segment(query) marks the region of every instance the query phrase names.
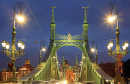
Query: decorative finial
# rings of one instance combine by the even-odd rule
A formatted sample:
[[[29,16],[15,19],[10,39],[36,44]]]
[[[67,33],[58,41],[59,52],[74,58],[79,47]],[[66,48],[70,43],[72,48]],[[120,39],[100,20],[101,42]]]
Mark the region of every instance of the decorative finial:
[[[89,7],[81,7],[85,10],[84,17],[84,24],[87,24],[87,20],[86,9]]]
[[[53,11],[54,9],[55,8],[57,7],[49,7],[52,8]]]
[[[89,7],[82,7],[85,11],[86,13],[86,9]]]

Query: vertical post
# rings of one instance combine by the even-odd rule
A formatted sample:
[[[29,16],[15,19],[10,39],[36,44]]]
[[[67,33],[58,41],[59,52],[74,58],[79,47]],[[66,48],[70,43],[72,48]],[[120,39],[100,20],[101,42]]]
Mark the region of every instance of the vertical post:
[[[95,45],[96,47],[95,60],[96,65],[97,65],[97,43],[94,39],[92,42],[92,51],[93,53],[95,49],[94,49],[93,45]]]
[[[97,66],[97,42],[96,44],[96,55],[95,53],[96,64]],[[95,40],[95,42],[96,42],[96,41]]]
[[[120,32],[119,34],[118,21],[118,7],[117,10],[117,22],[116,35],[116,44],[117,56],[120,52],[118,51],[120,51],[120,47],[119,43],[120,41],[119,40],[119,36]],[[118,61],[116,57],[116,67],[115,71],[116,69],[116,74],[117,82],[121,81],[121,74],[118,73],[118,68],[117,63]],[[117,5],[116,6],[117,8]]]
[[[65,76],[65,65],[64,54],[63,57],[63,79],[65,80],[66,79]]]
[[[116,35],[116,46],[117,54],[119,54],[120,47],[119,43],[120,41],[119,40],[119,36],[120,32],[119,34],[118,22],[118,9],[117,12],[117,22]]]
[[[15,6],[17,3],[14,5],[14,21],[13,26],[12,30],[13,28],[12,35],[12,56],[11,60],[13,65],[13,79],[12,77],[13,80],[11,81],[15,82],[16,77],[15,76],[15,60],[16,62],[15,55],[15,48],[16,50],[15,45],[15,35],[16,33],[15,28],[16,30],[15,25]]]
[[[39,65],[41,65],[41,40],[40,42],[40,49],[39,60]]]
[[[78,59],[76,54],[76,82],[78,82]]]
[[[41,52],[42,50],[45,51],[46,50],[44,44],[45,46],[46,41],[45,40],[41,40],[40,43],[40,47],[39,60],[39,65],[41,65],[41,54],[42,56]],[[41,43],[43,46],[41,50]]]

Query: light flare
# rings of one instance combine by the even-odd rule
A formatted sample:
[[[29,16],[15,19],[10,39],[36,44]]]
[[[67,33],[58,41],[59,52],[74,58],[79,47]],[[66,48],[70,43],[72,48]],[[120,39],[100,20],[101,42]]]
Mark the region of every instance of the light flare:
[[[16,15],[16,20],[17,18],[20,22],[24,21],[24,17],[22,16]]]
[[[113,22],[116,18],[118,16],[109,16],[108,19],[109,22]]]

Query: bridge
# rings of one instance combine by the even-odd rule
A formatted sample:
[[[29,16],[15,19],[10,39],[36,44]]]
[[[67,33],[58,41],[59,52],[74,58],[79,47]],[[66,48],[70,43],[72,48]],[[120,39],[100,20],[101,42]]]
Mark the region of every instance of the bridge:
[[[84,7],[85,12],[84,15],[84,22],[82,26],[83,28],[83,33],[78,35],[73,36],[70,34],[66,35],[61,35],[57,33],[56,32],[55,30],[56,26],[54,18],[54,7],[52,7],[52,17],[50,26],[51,30],[50,31],[51,33],[50,44],[46,53],[43,59],[42,60],[41,64],[37,66],[34,70],[27,75],[19,79],[18,82],[25,83],[27,83],[37,81],[50,81],[51,79],[60,80],[61,80],[60,78],[59,69],[57,61],[57,53],[56,53],[58,49],[64,46],[74,46],[79,48],[82,52],[82,61],[80,73],[80,77],[79,77],[75,80],[78,82],[92,82],[94,84],[111,84],[113,82],[113,78],[109,76],[100,68],[98,64],[96,64],[95,60],[90,51],[88,40],[88,31],[89,23],[88,25],[87,20],[86,7]],[[63,62],[63,70],[65,71],[64,63],[64,59]],[[78,66],[78,62],[76,62],[76,70]],[[77,75],[79,73],[76,73],[76,77]],[[64,75],[65,77],[65,74]]]

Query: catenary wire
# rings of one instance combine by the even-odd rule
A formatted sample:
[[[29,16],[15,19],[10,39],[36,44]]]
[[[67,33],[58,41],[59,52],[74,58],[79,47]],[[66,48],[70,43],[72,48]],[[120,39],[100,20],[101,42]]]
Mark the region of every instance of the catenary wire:
[[[26,0],[25,1],[26,3],[28,8],[29,8],[30,11],[34,19],[38,26],[45,38],[47,42],[49,42],[46,37],[44,33],[39,24],[33,13],[28,4]]]

